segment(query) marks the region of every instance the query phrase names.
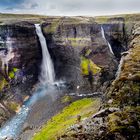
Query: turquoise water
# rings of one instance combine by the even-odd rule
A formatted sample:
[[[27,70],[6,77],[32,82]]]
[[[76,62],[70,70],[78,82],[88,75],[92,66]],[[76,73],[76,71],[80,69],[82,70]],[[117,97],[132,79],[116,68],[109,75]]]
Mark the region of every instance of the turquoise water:
[[[16,139],[22,131],[22,128],[25,121],[27,117],[32,106],[39,100],[41,100],[41,99],[49,94],[50,94],[50,90],[52,93],[57,93],[55,92],[61,90],[65,89],[65,83],[63,82],[56,82],[52,85],[46,86],[40,86],[33,95],[34,96],[32,96],[25,102],[24,103],[19,113],[18,113],[10,120],[0,129],[0,140],[2,140],[6,138],[6,137],[11,138],[12,138]],[[54,98],[53,102],[54,101],[58,98],[55,98],[55,97],[60,95],[51,94],[52,98]]]
[[[36,103],[39,99],[43,98],[46,94],[46,91],[49,90],[45,87],[42,87],[40,88],[36,91],[32,97],[25,102],[20,111],[21,112],[19,112],[9,121],[0,129],[0,140],[1,140],[7,137],[9,138],[10,137],[15,138],[20,134],[22,130],[21,131],[22,126],[26,119],[30,110],[31,106],[35,104],[33,103]]]

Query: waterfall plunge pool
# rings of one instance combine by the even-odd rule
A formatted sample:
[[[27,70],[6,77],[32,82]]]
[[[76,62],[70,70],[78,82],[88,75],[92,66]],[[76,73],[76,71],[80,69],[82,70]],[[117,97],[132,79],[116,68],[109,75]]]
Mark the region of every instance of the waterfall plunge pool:
[[[42,57],[41,72],[39,78],[40,85],[37,89],[33,96],[28,99],[23,105],[20,111],[9,121],[0,129],[0,140],[4,140],[8,138],[8,139],[10,138],[14,139],[18,138],[18,137],[22,131],[22,128],[25,121],[28,115],[31,108],[37,101],[46,96],[49,94],[49,96],[52,96],[54,102],[56,100],[58,95],[52,94],[51,95],[49,91],[51,91],[53,93],[54,91],[59,90],[65,87],[65,86],[64,82],[55,82],[55,75],[53,63],[50,56],[47,45],[46,40],[42,32],[42,30],[40,24],[35,24],[36,32],[39,39],[42,50],[42,54],[43,58]],[[47,85],[49,86],[46,86]]]
[[[18,138],[18,137],[22,131],[22,128],[24,124],[32,106],[39,100],[40,100],[49,94],[50,96],[52,96],[54,102],[56,100],[58,95],[53,95],[55,94],[50,95],[50,91],[56,93],[56,91],[61,92],[64,88],[65,90],[66,84],[67,83],[60,81],[60,82],[56,82],[51,85],[47,86],[42,86],[38,87],[35,93],[26,101],[24,103],[19,112],[0,129],[0,140],[5,140],[6,138],[10,138],[14,139]]]

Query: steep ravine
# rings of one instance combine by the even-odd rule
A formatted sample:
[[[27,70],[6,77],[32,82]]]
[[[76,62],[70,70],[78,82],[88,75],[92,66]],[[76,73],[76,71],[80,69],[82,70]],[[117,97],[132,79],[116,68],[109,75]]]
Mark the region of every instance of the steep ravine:
[[[71,128],[63,135],[58,139],[65,140],[79,140],[83,139],[88,140],[100,140],[133,140],[131,139],[136,140],[140,139],[140,103],[140,64],[139,66],[140,58],[139,54],[140,52],[140,30],[139,32],[140,22],[135,22],[137,23],[133,23],[133,25],[131,35],[129,38],[131,40],[128,47],[129,49],[128,51],[122,54],[122,62],[119,66],[119,70],[121,70],[116,74],[118,74],[116,78],[112,83],[110,87],[106,92],[103,103],[100,110],[90,118],[87,119],[80,122],[80,123],[76,124]]]
[[[102,35],[101,28],[102,25],[97,23],[93,20],[87,18],[81,17],[75,18],[71,18],[63,17],[65,18],[51,19],[47,19],[49,23],[43,23],[43,30],[47,40],[48,46],[55,64],[56,77],[59,79],[65,79],[69,82],[76,87],[80,85],[81,92],[84,92],[84,88],[86,91],[89,89],[88,78],[88,68],[84,67],[83,63],[93,62],[99,67],[104,68],[104,72],[102,73],[104,77],[98,79],[98,84],[95,84],[94,91],[101,91],[109,85],[109,81],[113,79],[117,68],[118,62],[116,61],[120,59],[120,55],[126,48],[124,40],[126,39],[124,28],[125,24],[124,21],[117,21],[113,23],[109,22],[103,25],[105,31],[105,35],[108,40],[112,46],[115,56],[111,54],[108,47],[107,40],[104,39]],[[117,51],[114,49],[118,49]],[[94,74],[97,72],[93,72]]]
[[[100,88],[99,92],[102,89],[102,91],[106,92],[106,87],[102,88],[102,84],[107,81],[111,80],[110,76],[109,76],[112,71],[112,69],[108,66],[112,66],[114,64],[107,65],[109,60],[108,59],[103,61],[103,59],[101,55],[96,55],[102,53],[102,48],[103,50],[101,43],[96,40],[98,42],[96,42],[98,46],[95,50],[94,46],[87,47],[89,46],[83,47],[88,41],[89,45],[92,41],[95,45],[94,40],[86,39],[86,43],[85,44],[84,40],[86,36],[88,39],[88,34],[86,31],[90,31],[92,27],[92,31],[90,35],[94,32],[96,33],[93,39],[96,39],[96,35],[99,35],[99,38],[103,39],[102,36],[101,31],[101,27],[100,25],[87,23],[83,25],[84,24],[81,25],[73,23],[69,29],[68,27],[68,23],[70,23],[70,20],[66,25],[65,21],[67,19],[63,19],[62,25],[60,21],[60,25],[56,26],[56,22],[55,25],[55,31],[49,30],[50,32],[46,34],[47,41],[50,48],[50,51],[52,51],[52,57],[54,54],[54,61],[59,66],[63,65],[61,63],[67,67],[69,67],[69,65],[67,66],[67,64],[71,63],[71,67],[76,65],[76,68],[80,66],[81,65],[75,63],[69,62],[69,60],[74,59],[75,53],[85,56],[85,53],[89,54],[85,57],[88,59],[92,59],[97,64],[102,64],[99,66],[105,66],[109,67],[109,70],[105,71],[103,71],[102,76],[104,76],[100,78],[105,81],[101,84],[100,82]],[[109,112],[113,112],[118,110],[118,108],[106,108],[104,111],[104,109],[100,112],[96,114],[97,118],[93,123],[91,119],[87,119],[75,125],[72,125],[69,129],[69,126],[67,129],[62,128],[62,132],[56,132],[58,126],[57,125],[57,120],[55,120],[59,115],[63,115],[61,113],[53,117],[53,120],[51,121],[43,127],[41,131],[37,133],[33,139],[37,140],[40,139],[49,139],[49,138],[66,139],[70,140],[71,139],[80,139],[78,140],[85,139],[100,139],[100,136],[107,133],[106,129],[106,125],[107,124],[103,125],[104,117],[99,118],[98,119],[98,114],[101,116]],[[126,45],[128,41],[126,38],[128,39],[126,35],[126,32],[124,32],[124,28],[126,28],[124,24],[124,19],[123,22],[123,24],[121,19],[122,27],[120,23],[118,23],[118,24],[113,23],[107,26],[109,27],[113,30],[115,28],[111,28],[115,24],[117,29],[120,30],[121,28],[123,32],[120,31],[116,32],[115,30],[113,35],[113,31],[111,32],[115,39],[113,40],[117,40],[117,36],[121,37],[122,44],[119,40],[120,47],[117,43],[115,47],[119,47],[118,51],[115,53],[120,55],[119,56],[116,60],[120,60],[120,56],[123,51],[128,49]],[[45,34],[47,30],[51,28],[53,25],[49,24],[51,25],[46,25],[46,27],[44,30],[44,34]],[[59,55],[59,48],[62,56],[56,57],[60,60],[56,60],[55,56]],[[67,55],[66,52],[71,52],[73,51],[74,56],[70,55],[71,53]],[[88,84],[84,84],[83,87],[88,89],[89,91],[89,87],[87,88]],[[54,126],[49,132],[49,128],[52,124]],[[111,33],[104,31],[106,36]],[[109,51],[107,44],[105,45],[107,50],[105,51]],[[71,79],[68,78],[70,77],[65,78],[71,80],[74,78],[70,76]],[[109,57],[113,58],[110,53],[107,58]],[[78,37],[79,33],[82,36],[82,38]],[[85,27],[83,26],[89,27],[84,31]],[[74,83],[74,85],[79,85],[79,83]],[[84,29],[82,30],[77,30],[77,28]],[[55,47],[57,47],[56,52],[55,54]],[[117,72],[115,71],[114,70],[113,75]],[[59,133],[63,133],[61,137]],[[103,26],[107,25],[104,22]],[[75,47],[73,48],[72,44],[73,45],[74,43]],[[69,59],[66,59],[67,56],[69,56]],[[86,92],[81,90],[80,93],[84,92]],[[64,50],[62,46],[66,48]],[[77,53],[77,47],[79,48]],[[63,72],[64,72],[63,66],[62,68]],[[93,92],[95,89],[97,90],[95,86]],[[65,133],[65,129],[68,133]],[[53,137],[51,134],[53,131]],[[61,124],[58,123],[60,126],[61,128]],[[85,31],[87,33],[85,36]],[[85,51],[89,51],[88,53]],[[104,54],[105,56],[105,52],[104,50]],[[72,73],[68,73],[69,75]],[[64,75],[65,77],[68,75]],[[103,96],[103,100],[105,99]],[[75,117],[73,116],[71,115],[71,117]],[[66,121],[64,121],[65,125]],[[110,137],[106,137],[107,139]],[[62,60],[64,60],[64,63],[63,62]],[[80,112],[78,115],[81,114]],[[75,81],[77,81],[76,78]],[[98,27],[97,29],[95,28]],[[109,78],[107,79],[104,78]],[[62,125],[63,127],[63,122]]]
[[[108,21],[103,21],[103,23],[97,21],[93,18],[79,17],[49,17],[37,18],[29,21],[26,18],[25,21],[20,21],[21,17],[20,17],[18,22],[12,19],[13,22],[9,23],[2,23],[0,26],[0,52],[4,51],[7,52],[8,44],[5,44],[10,37],[12,52],[14,56],[9,62],[9,70],[7,75],[4,70],[0,69],[0,80],[2,87],[0,87],[1,101],[1,106],[0,108],[2,113],[1,118],[1,125],[3,125],[8,118],[12,116],[9,115],[15,113],[13,111],[17,110],[17,106],[23,104],[23,100],[32,94],[36,86],[38,75],[40,72],[40,66],[42,57],[41,54],[41,49],[38,38],[35,32],[34,22],[35,23],[41,22],[42,24],[43,32],[46,38],[47,43],[50,54],[53,60],[57,80],[63,80],[67,82],[68,88],[67,93],[75,92],[84,93],[102,92],[106,92],[107,86],[108,88],[113,80],[114,80],[120,58],[122,52],[128,50],[129,46],[128,46],[130,38],[128,38],[130,33],[128,33],[132,28],[128,23],[126,24],[125,18],[109,18]],[[46,119],[43,119],[43,123],[49,119],[65,106],[61,106],[55,109],[58,111],[52,111],[51,115],[46,116]],[[115,56],[111,54],[109,50],[107,40],[111,45]],[[89,76],[89,70],[93,73],[92,83],[92,89],[91,86]],[[107,41],[102,37],[101,26],[104,28],[105,34]],[[45,118],[46,112],[42,113],[42,118]],[[37,105],[37,107],[40,111],[42,105]],[[6,106],[6,109],[3,109],[3,106]],[[8,106],[7,101],[11,104]],[[31,115],[35,114],[32,111]],[[51,112],[51,108],[48,112]],[[109,102],[113,100],[111,99]],[[56,106],[60,104],[56,104]]]

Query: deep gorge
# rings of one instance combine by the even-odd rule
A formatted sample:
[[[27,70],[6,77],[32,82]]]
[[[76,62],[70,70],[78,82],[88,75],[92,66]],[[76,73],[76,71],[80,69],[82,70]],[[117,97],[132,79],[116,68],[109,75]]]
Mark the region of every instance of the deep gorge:
[[[117,16],[119,17],[106,17],[105,22],[102,18],[72,17],[36,17],[30,20],[24,19],[17,21],[13,18],[11,23],[5,23],[4,19],[0,26],[0,54],[4,52],[6,55],[8,52],[8,46],[7,41],[10,37],[10,43],[14,57],[8,61],[8,74],[0,66],[0,89],[1,101],[0,103],[2,108],[0,108],[2,113],[0,121],[1,126],[3,126],[5,122],[15,114],[16,109],[7,103],[9,102],[15,106],[22,105],[27,96],[32,96],[36,86],[41,69],[40,68],[42,59],[41,46],[38,37],[36,33],[34,24],[41,23],[42,31],[45,37],[49,52],[53,61],[57,81],[65,81],[67,93],[78,93],[82,94],[95,93],[95,92],[103,94],[103,102],[100,108],[109,107],[120,108],[120,104],[124,103],[123,109],[127,105],[124,102],[118,103],[118,98],[116,93],[121,87],[121,80],[119,79],[114,82],[119,63],[121,59],[122,54],[129,57],[129,53],[135,44],[139,44],[135,38],[139,37],[139,33],[136,32],[138,27],[137,23],[139,19],[134,19],[137,21],[133,21],[133,16],[129,18]],[[115,128],[111,125],[111,116],[110,116],[109,127],[111,128],[111,133],[104,135],[104,138],[112,138],[114,133],[112,132]],[[139,86],[137,85],[139,81],[139,76],[137,73],[137,77],[133,79],[130,86],[134,80],[136,85],[135,89],[138,97],[139,91]],[[89,78],[89,70],[93,73],[92,89]],[[126,72],[124,76],[124,84],[126,84],[130,73]],[[101,27],[103,27],[106,40],[102,37]],[[110,43],[114,55],[109,51],[108,42]],[[112,113],[119,111],[117,110],[113,111],[110,111],[109,115]],[[59,112],[55,111],[49,118]],[[136,53],[136,58],[139,62],[139,57]],[[73,137],[66,134],[68,138]],[[86,137],[92,139],[91,135]],[[139,66],[135,67],[140,71],[139,70]],[[130,43],[134,40],[134,44]],[[135,50],[139,52],[139,48]],[[111,105],[107,102],[111,101]],[[78,131],[74,133],[78,135]],[[83,131],[83,135],[87,135]],[[133,72],[132,76],[136,74]],[[129,112],[129,108],[126,112]],[[122,111],[123,114],[126,111]],[[118,128],[118,132],[121,134]],[[122,68],[121,71],[123,73]]]

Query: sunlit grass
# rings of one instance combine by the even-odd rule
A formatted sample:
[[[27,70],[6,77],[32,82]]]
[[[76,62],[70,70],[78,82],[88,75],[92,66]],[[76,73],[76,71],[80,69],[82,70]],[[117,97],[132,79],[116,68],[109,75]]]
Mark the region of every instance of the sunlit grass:
[[[94,113],[99,109],[100,104],[100,100],[98,99],[85,98],[74,102],[70,105],[68,107],[64,108],[62,112],[61,112],[55,116],[50,120],[49,121],[41,130],[41,131],[36,134],[33,138],[33,140],[55,140],[56,137],[62,135],[66,130],[69,126],[75,123],[77,119],[77,115],[79,115],[83,118],[91,116]]]

